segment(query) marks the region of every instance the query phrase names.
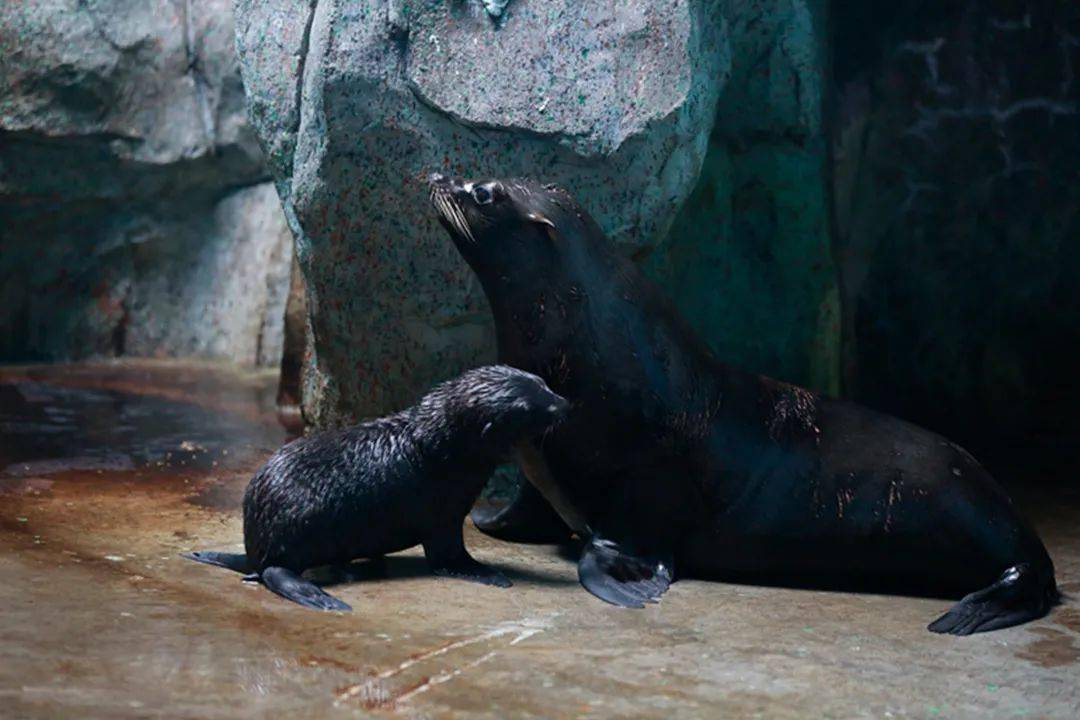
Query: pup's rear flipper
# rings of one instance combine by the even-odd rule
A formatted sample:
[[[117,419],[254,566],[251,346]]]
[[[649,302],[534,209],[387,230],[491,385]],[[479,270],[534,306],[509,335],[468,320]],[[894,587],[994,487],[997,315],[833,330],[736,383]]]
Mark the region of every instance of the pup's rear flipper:
[[[1041,573],[1036,571],[1027,563],[1016,565],[1007,569],[995,583],[984,589],[967,595],[950,610],[927,627],[931,632],[966,635],[1009,627],[1042,617],[1059,598],[1052,571]]]
[[[243,574],[247,574],[251,572],[246,555],[242,553],[227,553],[211,551],[194,551],[183,555],[183,557],[203,563],[226,568]]]
[[[299,574],[282,567],[271,567],[263,570],[261,574],[261,580],[266,587],[280,596],[309,608],[332,611],[351,611],[352,609],[348,604],[330,595],[314,584],[302,578]]]

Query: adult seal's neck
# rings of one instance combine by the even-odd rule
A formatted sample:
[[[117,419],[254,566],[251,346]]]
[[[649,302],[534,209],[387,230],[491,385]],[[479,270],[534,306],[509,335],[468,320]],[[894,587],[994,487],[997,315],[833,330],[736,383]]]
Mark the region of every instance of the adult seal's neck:
[[[575,242],[561,244],[560,249],[563,255],[555,267],[547,267],[545,263],[538,263],[539,267],[522,268],[520,272],[478,273],[494,317],[499,356],[504,362],[538,372],[541,368],[536,360],[558,354],[569,343],[580,344],[582,339],[591,337],[593,330],[587,321],[587,307],[598,299],[614,297],[618,294],[617,273],[609,275],[590,271],[599,261],[606,265],[615,261],[606,257],[595,257],[594,249]],[[534,362],[525,362],[523,358],[530,358]]]
[[[509,364],[536,372],[535,363],[520,364],[523,357],[539,358],[553,354],[574,334],[580,332],[582,303],[585,294],[582,285],[568,280],[552,281],[544,284],[495,281],[485,285],[485,293],[490,304],[495,324],[497,345],[500,359]]]

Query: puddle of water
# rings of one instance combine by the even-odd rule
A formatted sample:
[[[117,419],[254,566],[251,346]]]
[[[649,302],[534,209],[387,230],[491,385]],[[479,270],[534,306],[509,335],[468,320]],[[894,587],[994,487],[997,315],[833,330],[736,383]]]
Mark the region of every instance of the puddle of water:
[[[246,467],[276,449],[285,439],[284,429],[264,419],[252,422],[257,406],[250,401],[242,408],[238,397],[233,407],[221,402],[217,378],[200,385],[189,372],[173,378],[172,388],[160,373],[151,377],[135,368],[124,374],[123,369],[110,366],[109,373],[96,376],[89,373],[38,368],[32,374],[0,370],[0,478],[10,479],[49,476],[77,472],[115,473],[146,469],[159,471],[180,470],[201,473]]]

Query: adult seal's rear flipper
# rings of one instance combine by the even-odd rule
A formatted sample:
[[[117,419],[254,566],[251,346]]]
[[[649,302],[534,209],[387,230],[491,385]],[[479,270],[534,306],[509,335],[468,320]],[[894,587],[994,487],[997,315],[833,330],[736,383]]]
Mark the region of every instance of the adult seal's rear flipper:
[[[226,568],[242,574],[248,574],[252,572],[246,555],[242,553],[229,553],[210,551],[194,551],[190,553],[183,554],[183,557],[202,563]]]
[[[966,635],[1014,626],[1045,616],[1060,597],[1053,578],[1053,570],[1038,572],[1031,565],[1024,563],[1008,568],[997,581],[988,587],[968,595],[942,616],[927,627],[930,631],[943,634]]]
[[[647,603],[654,603],[667,591],[673,579],[672,564],[670,559],[647,558],[631,554],[614,542],[594,537],[583,549],[578,568],[580,583],[587,591],[606,602],[624,607],[641,608]]]
[[[299,574],[282,567],[271,567],[263,570],[261,574],[261,579],[264,585],[273,592],[278,595],[308,608],[330,611],[341,611],[348,612],[352,610],[351,606],[325,592],[315,584],[302,578]]]
[[[525,482],[520,485],[517,495],[505,506],[477,505],[469,515],[477,528],[488,535],[509,542],[536,543],[562,543],[570,539],[572,533],[552,507],[531,483]]]

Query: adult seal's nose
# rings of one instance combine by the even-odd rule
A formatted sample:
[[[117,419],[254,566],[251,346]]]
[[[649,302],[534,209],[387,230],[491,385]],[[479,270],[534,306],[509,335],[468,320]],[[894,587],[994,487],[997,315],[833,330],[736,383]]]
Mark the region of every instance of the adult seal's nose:
[[[428,177],[428,181],[430,185],[437,185],[444,184],[448,178],[442,174],[437,172],[433,172]]]

